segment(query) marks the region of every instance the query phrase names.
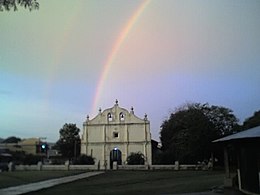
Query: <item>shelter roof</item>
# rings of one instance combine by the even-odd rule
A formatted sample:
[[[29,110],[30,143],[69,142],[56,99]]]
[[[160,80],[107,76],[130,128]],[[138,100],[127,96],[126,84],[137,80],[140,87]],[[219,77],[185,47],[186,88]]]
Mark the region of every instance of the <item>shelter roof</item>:
[[[213,143],[229,141],[234,140],[246,139],[255,138],[260,138],[260,126],[259,126],[252,128],[235,134],[224,137],[213,141]]]

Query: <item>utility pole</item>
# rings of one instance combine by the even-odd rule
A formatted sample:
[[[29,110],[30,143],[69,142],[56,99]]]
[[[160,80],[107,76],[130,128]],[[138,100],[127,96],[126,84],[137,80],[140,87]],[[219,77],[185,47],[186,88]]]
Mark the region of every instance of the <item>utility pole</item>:
[[[74,143],[74,157],[76,161],[77,153],[76,155],[77,151],[76,148],[77,150],[77,140],[75,138]]]

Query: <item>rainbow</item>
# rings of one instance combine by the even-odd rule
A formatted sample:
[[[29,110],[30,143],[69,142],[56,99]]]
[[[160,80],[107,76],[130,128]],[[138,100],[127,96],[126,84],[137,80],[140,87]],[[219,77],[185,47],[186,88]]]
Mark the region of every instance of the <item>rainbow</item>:
[[[100,99],[101,93],[103,89],[104,84],[110,69],[120,49],[127,37],[129,33],[135,24],[138,20],[138,19],[148,5],[150,1],[151,0],[144,0],[137,8],[124,27],[121,32],[120,32],[118,37],[113,45],[112,49],[110,53],[104,63],[100,77],[98,81],[95,94],[94,99],[93,101],[92,114],[96,113],[96,110]]]

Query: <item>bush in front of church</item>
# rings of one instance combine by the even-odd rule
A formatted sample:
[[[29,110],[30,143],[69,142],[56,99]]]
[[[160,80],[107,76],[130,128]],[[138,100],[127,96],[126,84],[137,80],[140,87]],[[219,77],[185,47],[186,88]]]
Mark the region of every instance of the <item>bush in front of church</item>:
[[[138,153],[131,153],[127,158],[127,164],[130,165],[144,165],[145,161],[144,156],[141,152],[136,152]]]
[[[78,165],[94,165],[95,163],[95,159],[91,156],[86,155],[82,155],[78,157],[73,163],[73,164]]]

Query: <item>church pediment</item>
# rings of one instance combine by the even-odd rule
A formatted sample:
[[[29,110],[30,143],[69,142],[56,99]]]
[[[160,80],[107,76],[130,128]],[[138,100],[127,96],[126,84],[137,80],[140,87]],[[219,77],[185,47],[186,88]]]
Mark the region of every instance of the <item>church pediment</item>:
[[[113,107],[106,109],[103,112],[100,108],[98,115],[92,119],[87,119],[86,123],[87,122],[89,124],[99,124],[104,123],[102,124],[107,124],[130,123],[148,123],[147,116],[145,115],[144,119],[142,119],[136,116],[134,113],[133,106],[129,112],[127,109],[120,107],[119,108],[118,102],[117,100],[115,104]]]

